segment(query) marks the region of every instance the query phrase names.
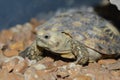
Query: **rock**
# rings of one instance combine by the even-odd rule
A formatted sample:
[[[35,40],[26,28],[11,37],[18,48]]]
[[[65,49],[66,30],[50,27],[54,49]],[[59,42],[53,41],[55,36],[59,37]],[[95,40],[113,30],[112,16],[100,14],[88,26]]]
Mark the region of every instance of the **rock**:
[[[24,72],[28,67],[28,61],[26,60],[22,60],[24,61],[19,61],[19,63],[14,66],[14,68],[13,72],[16,73],[24,73]]]
[[[1,53],[0,54],[0,66],[1,68],[5,60],[6,62],[7,59],[8,58]]]
[[[57,77],[61,79],[67,79],[70,80],[68,79],[72,80],[70,79],[74,80],[72,79],[75,78],[80,72],[80,70],[82,66],[78,65],[77,65],[74,63],[70,63],[67,65],[68,64],[61,66],[59,66],[57,72]]]
[[[24,80],[24,76],[22,74],[16,73],[11,73],[7,72],[7,70],[6,69],[2,69],[0,72],[0,80]]]
[[[57,76],[58,78],[62,78],[62,79],[66,78],[70,76],[68,71],[66,70],[61,70],[57,71]]]
[[[48,69],[49,67],[49,69],[55,67],[54,62],[54,60],[53,59],[49,57],[46,57],[44,58],[37,63],[37,64],[41,64],[45,66],[44,68]],[[35,63],[35,65],[36,65],[36,64]]]
[[[6,43],[8,41],[13,39],[13,32],[8,30],[2,30],[4,31],[0,32],[0,42],[2,43]]]
[[[24,76],[25,80],[37,80],[39,78],[37,74],[35,69],[34,68],[30,68],[26,70],[24,74]]]
[[[5,76],[3,76],[7,78],[4,80],[24,80],[24,76],[20,74],[16,73],[8,73],[7,77]]]
[[[111,71],[111,73],[112,75],[120,78],[120,71]]]
[[[76,77],[72,80],[93,80],[90,76],[80,75]]]
[[[43,70],[36,71],[37,74],[40,80],[56,80],[57,78],[56,73],[55,72],[51,72],[44,70]]]
[[[5,69],[0,70],[0,80],[7,80],[8,74],[8,73],[7,69],[3,68]]]
[[[97,70],[102,67],[101,66],[101,65],[95,62],[96,63],[89,63],[88,66],[84,67],[90,69]]]
[[[98,64],[102,65],[106,65],[111,64],[117,62],[115,59],[103,59],[105,60],[100,60],[99,59]]]
[[[1,51],[0,52],[4,50],[3,47],[5,47],[5,44],[0,42],[0,49]]]
[[[60,60],[56,61],[52,64],[56,66],[61,66],[67,64],[67,63]]]
[[[24,49],[24,42],[23,41],[19,41],[17,42],[16,42],[10,45],[10,49],[14,50],[21,51]]]
[[[16,50],[6,50],[4,53],[5,56],[10,57],[18,55],[18,51]]]
[[[43,58],[43,59],[39,61],[39,63],[47,65],[49,65],[49,62],[51,64],[55,61],[53,59],[49,57],[47,57]]]
[[[120,61],[118,61],[116,62],[111,64],[107,64],[103,66],[105,68],[109,70],[120,70]]]
[[[35,64],[31,66],[33,67],[37,70],[42,70],[46,69],[46,66],[42,64]]]
[[[14,31],[14,36],[13,40],[17,42],[22,41],[26,44],[23,45],[28,45],[29,39],[30,41],[33,34],[32,32],[33,30],[32,25],[29,23],[27,23],[23,25],[17,25],[17,26],[10,29],[13,33]]]
[[[12,72],[13,71],[16,64],[18,64],[19,59],[15,58],[11,60],[9,59],[10,60],[5,60],[3,64],[2,65],[2,69],[6,69],[8,72]]]

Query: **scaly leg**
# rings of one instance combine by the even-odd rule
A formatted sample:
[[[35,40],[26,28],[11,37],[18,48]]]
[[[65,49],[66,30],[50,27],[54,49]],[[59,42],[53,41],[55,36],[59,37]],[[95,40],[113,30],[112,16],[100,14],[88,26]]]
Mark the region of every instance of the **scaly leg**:
[[[85,45],[76,40],[73,39],[69,42],[71,42],[71,46],[72,52],[76,58],[75,64],[76,63],[77,64],[81,64],[82,65],[88,62],[89,58],[89,54],[86,47],[85,46]]]
[[[42,49],[39,49],[36,44],[36,41],[34,41],[30,46],[23,51],[19,53],[19,56],[21,56],[25,58],[26,57],[27,57],[32,60],[37,60],[38,61],[42,59],[44,57],[40,56],[42,55]]]

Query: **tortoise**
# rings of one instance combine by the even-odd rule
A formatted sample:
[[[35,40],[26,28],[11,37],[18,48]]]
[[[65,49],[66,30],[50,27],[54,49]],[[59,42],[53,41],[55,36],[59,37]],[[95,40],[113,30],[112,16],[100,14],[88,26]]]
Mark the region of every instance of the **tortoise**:
[[[59,55],[64,58],[73,59],[75,59],[75,63],[78,64],[85,64],[88,62],[93,62],[103,58],[115,58],[119,56],[120,54],[120,33],[114,25],[109,21],[101,17],[91,8],[86,8],[88,9],[74,9],[58,13],[53,17],[42,25],[38,26],[36,29],[37,33],[35,41],[33,41],[33,43],[23,51],[19,54],[20,56],[27,57],[30,59],[33,59],[38,60],[42,59],[42,54],[46,54],[42,52],[42,49],[44,49],[53,53]]]

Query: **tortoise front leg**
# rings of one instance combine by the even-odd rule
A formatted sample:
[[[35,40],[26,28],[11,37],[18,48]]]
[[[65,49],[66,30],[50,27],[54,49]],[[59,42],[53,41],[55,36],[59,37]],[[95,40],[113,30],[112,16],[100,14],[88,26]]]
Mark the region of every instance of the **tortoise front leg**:
[[[76,40],[73,39],[69,42],[71,42],[71,49],[73,54],[76,58],[75,64],[76,63],[77,64],[81,64],[82,65],[87,63],[89,59],[89,54],[86,47],[85,46],[85,45],[80,42]]]
[[[26,57],[27,57],[32,60],[37,60],[38,61],[42,59],[43,58],[42,55],[42,49],[41,49],[36,45],[36,41],[35,40],[32,44],[23,51],[19,53],[19,56],[21,56],[25,58]]]

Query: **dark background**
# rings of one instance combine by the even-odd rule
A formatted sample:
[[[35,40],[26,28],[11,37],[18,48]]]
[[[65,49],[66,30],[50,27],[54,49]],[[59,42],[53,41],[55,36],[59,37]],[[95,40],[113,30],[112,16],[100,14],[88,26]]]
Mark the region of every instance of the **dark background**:
[[[0,30],[3,29],[5,29],[16,25],[17,24],[22,24],[30,20],[31,18],[38,17],[41,19],[43,18],[47,18],[51,16],[48,16],[48,12],[50,14],[51,11],[51,15],[57,10],[61,8],[65,8],[66,9],[68,8],[79,7],[83,5],[92,5],[97,4],[102,0],[0,0]]]

